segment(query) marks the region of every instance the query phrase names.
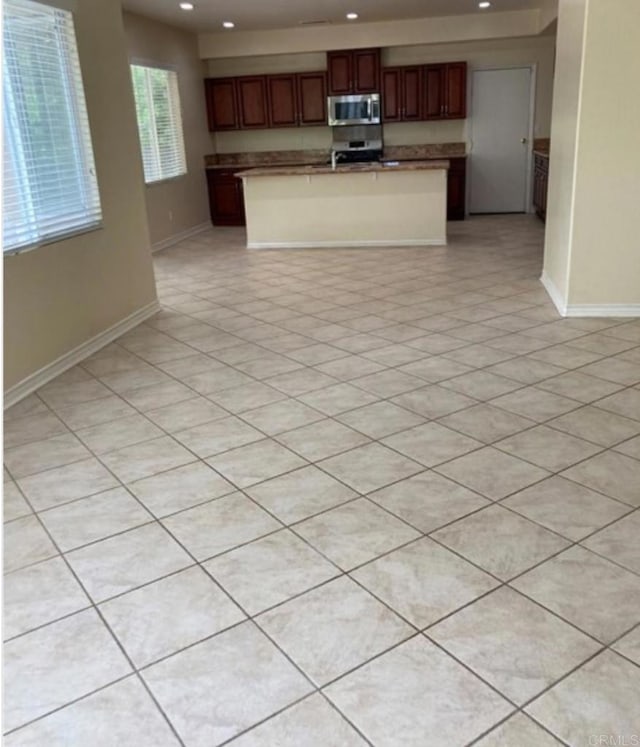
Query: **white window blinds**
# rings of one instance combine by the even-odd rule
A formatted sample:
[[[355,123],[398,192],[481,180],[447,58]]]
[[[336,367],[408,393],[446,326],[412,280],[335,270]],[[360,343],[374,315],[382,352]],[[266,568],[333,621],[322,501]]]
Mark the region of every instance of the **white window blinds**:
[[[101,208],[72,16],[70,12],[27,0],[4,0],[3,7],[3,232],[3,250],[7,253],[34,246],[101,225]]]
[[[145,179],[146,184],[175,177],[186,173],[186,164],[177,76],[175,71],[132,64],[131,68]]]

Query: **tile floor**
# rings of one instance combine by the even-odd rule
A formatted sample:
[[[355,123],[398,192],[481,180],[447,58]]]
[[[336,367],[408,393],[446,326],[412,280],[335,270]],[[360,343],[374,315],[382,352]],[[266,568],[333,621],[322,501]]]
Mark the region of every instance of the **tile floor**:
[[[559,318],[540,284],[542,228],[532,217],[479,218],[452,226],[449,248],[246,253],[239,229],[217,229],[164,252],[154,259],[163,311],[9,410],[5,422],[5,745],[29,746],[352,747],[592,745],[602,735],[634,744],[640,722],[640,320]]]

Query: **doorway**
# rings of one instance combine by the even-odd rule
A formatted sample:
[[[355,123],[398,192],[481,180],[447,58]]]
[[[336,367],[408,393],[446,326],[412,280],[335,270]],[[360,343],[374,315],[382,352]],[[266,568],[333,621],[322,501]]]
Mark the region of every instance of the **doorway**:
[[[496,213],[523,213],[529,210],[531,142],[533,111],[534,69],[530,67],[516,68],[474,71],[472,79],[471,138],[472,142],[469,205],[471,214]]]

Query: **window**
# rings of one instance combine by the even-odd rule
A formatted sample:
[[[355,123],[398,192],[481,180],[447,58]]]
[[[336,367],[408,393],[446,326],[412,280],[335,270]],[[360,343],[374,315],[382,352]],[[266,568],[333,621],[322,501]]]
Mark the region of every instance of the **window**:
[[[11,253],[99,226],[102,216],[72,14],[31,0],[3,0],[3,148],[3,248],[5,253]]]
[[[133,65],[131,67],[145,179],[146,184],[176,177],[186,173],[186,165],[177,76],[175,72],[161,68]]]

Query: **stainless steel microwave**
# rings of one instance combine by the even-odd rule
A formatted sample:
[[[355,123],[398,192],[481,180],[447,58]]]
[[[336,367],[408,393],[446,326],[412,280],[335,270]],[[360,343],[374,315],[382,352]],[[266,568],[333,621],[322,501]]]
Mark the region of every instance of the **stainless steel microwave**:
[[[379,124],[381,120],[380,101],[380,93],[367,94],[330,96],[328,100],[328,125],[333,126]]]

